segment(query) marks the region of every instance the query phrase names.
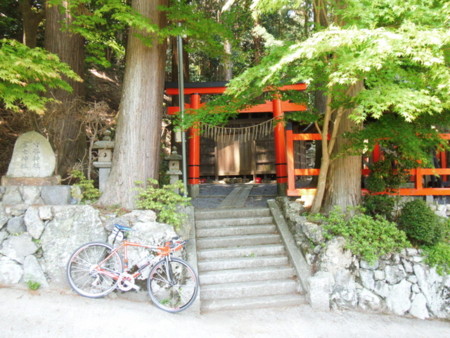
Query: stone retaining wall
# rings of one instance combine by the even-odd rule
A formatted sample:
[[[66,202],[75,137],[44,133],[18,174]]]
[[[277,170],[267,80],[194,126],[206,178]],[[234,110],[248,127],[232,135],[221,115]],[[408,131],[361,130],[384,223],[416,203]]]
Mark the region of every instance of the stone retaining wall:
[[[302,207],[300,203],[289,201],[286,197],[278,199],[296,241],[311,268],[313,274],[309,281],[310,297],[311,306],[327,310],[331,309],[355,309],[374,312],[383,312],[416,317],[421,319],[430,318],[439,318],[450,319],[450,275],[440,276],[435,269],[426,265],[421,251],[413,248],[403,250],[401,253],[387,255],[372,265],[360,260],[349,251],[344,249],[345,240],[339,237],[326,242],[323,237],[321,227],[314,223],[307,221],[306,217],[300,216]]]
[[[3,205],[60,205],[77,204],[76,200],[72,198],[71,190],[71,186],[65,185],[47,185],[41,186],[35,185],[37,186],[0,186],[0,200]]]
[[[67,261],[74,250],[84,243],[95,241],[105,242],[114,223],[118,223],[132,226],[136,231],[130,232],[130,239],[147,243],[158,243],[176,235],[172,226],[156,222],[156,214],[152,211],[133,211],[118,218],[114,213],[100,214],[99,210],[87,205],[67,205],[63,206],[49,205],[29,206],[22,204],[7,206],[0,204],[0,284],[8,284],[27,283],[28,281],[40,283],[42,287],[67,287],[65,272]],[[129,256],[132,261],[147,253],[137,250],[133,255]]]

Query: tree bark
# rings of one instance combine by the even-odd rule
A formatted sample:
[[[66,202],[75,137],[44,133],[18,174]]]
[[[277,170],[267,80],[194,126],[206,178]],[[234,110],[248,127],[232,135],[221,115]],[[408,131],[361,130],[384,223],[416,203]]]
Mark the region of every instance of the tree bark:
[[[349,142],[343,137],[344,134],[361,128],[361,126],[353,121],[350,117],[352,109],[345,109],[339,126],[336,141],[331,157],[334,158],[330,166],[328,174],[328,183],[325,191],[325,195],[322,207],[322,211],[329,212],[334,206],[338,206],[345,210],[349,207],[359,205],[361,198],[361,180],[362,156],[345,156],[340,153],[345,149]],[[361,81],[351,87],[349,91],[349,96],[356,96],[363,88],[363,82]]]
[[[85,95],[85,88],[84,83],[75,81],[69,79],[65,79],[72,86],[73,90],[71,93],[63,90],[52,90],[50,95],[60,103],[53,103],[47,108],[46,128],[58,159],[57,162],[57,170],[60,175],[64,175],[68,173],[75,163],[82,160],[84,156],[86,148],[85,134],[81,132],[81,121],[77,117],[80,101]],[[80,77],[84,78],[84,40],[80,35],[72,33],[62,26],[71,22],[71,15],[66,11],[61,11],[59,7],[55,6],[49,6],[47,3],[46,12],[45,41],[45,48],[49,51],[58,55],[61,60],[69,65]]]
[[[126,66],[122,98],[119,113],[112,170],[107,182],[107,187],[98,203],[105,205],[118,205],[130,209],[135,208],[136,181],[144,182],[149,178],[158,178],[160,150],[161,123],[165,68],[165,56],[166,46],[154,39],[152,46],[146,46],[136,35],[137,31],[131,28],[127,49]],[[149,18],[152,22],[163,26],[165,22],[165,16],[156,8],[167,4],[167,0],[134,0],[132,6],[136,11]]]
[[[320,171],[317,182],[317,187],[316,194],[313,201],[311,208],[311,213],[317,213],[321,210],[322,203],[324,196],[327,183],[328,170],[330,165],[330,158],[333,147],[335,140],[336,135],[332,135],[330,140],[328,140],[328,136],[330,127],[331,120],[333,113],[331,109],[331,97],[327,95],[324,116],[323,128],[321,129],[316,121],[316,127],[319,131],[321,135],[322,139],[321,144],[321,151],[322,153],[320,167]],[[341,121],[334,121],[335,125]]]
[[[315,93],[315,102],[316,108],[320,113],[325,109],[324,118],[324,125],[321,132],[322,136],[322,155],[320,171],[318,179],[317,191],[311,209],[311,213],[317,213],[321,211],[326,212],[330,211],[334,206],[340,206],[345,210],[347,207],[359,204],[361,197],[361,172],[362,160],[361,156],[346,156],[342,155],[338,156],[344,149],[347,143],[343,135],[348,132],[360,127],[350,119],[351,109],[338,108],[336,112],[330,110],[331,98],[325,96],[320,90]],[[329,3],[325,0],[313,0],[314,21],[320,27],[328,27],[330,19],[327,10]],[[363,88],[363,81],[360,81],[348,88],[345,95],[351,97],[356,96]],[[338,16],[334,16],[333,19],[336,25],[343,25],[342,19]],[[327,140],[329,127],[331,130],[331,135],[330,140]],[[342,6],[339,0],[333,4],[338,7]]]
[[[233,71],[232,50],[232,46],[230,41],[225,39],[224,44],[224,52],[225,54],[223,62],[223,80],[225,81],[229,81],[232,79],[233,75]]]
[[[39,25],[45,17],[44,10],[33,11],[31,5],[30,0],[19,0],[19,7],[22,15],[23,25],[23,44],[31,48],[36,47],[37,43],[37,33]]]

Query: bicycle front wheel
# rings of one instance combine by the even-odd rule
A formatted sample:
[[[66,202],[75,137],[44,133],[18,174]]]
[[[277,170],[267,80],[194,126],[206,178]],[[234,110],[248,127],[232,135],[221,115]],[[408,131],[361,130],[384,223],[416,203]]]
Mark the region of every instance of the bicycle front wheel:
[[[161,309],[173,313],[187,309],[194,301],[198,292],[198,279],[196,274],[192,267],[186,262],[177,258],[161,259],[152,269],[149,274],[147,282],[148,291],[151,299],[154,304]]]
[[[91,298],[97,298],[102,297],[113,291],[117,285],[118,278],[123,270],[123,266],[121,256],[116,252],[112,253],[113,247],[105,243],[92,242],[84,245],[77,249],[71,256],[67,265],[67,277],[70,284],[74,291],[83,296]]]

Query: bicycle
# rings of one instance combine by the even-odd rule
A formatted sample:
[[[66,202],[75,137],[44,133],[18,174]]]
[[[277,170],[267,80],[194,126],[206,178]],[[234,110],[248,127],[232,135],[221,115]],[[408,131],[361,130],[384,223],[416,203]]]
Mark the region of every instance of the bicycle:
[[[67,276],[69,283],[73,290],[82,296],[93,298],[98,298],[106,296],[117,288],[122,291],[128,291],[132,289],[139,290],[139,286],[135,284],[136,278],[140,277],[146,268],[151,267],[147,280],[147,289],[152,302],[160,309],[173,313],[187,309],[194,301],[198,293],[199,284],[197,275],[193,268],[185,261],[179,258],[173,257],[173,253],[182,249],[187,241],[175,237],[161,245],[157,246],[149,245],[133,242],[127,240],[128,232],[134,229],[123,225],[115,224],[112,234],[114,238],[113,245],[101,242],[90,242],[79,247],[71,256],[67,265]],[[128,265],[128,247],[139,247],[147,249],[156,255],[150,254],[136,264]],[[120,244],[114,245],[117,240]]]

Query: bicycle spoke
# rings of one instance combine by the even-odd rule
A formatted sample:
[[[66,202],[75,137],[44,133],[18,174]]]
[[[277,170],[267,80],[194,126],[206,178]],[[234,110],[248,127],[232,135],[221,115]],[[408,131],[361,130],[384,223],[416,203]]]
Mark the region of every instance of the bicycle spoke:
[[[76,251],[69,261],[67,271],[67,276],[70,284],[75,291],[84,296],[89,297],[101,297],[112,291],[116,288],[117,280],[114,276],[119,276],[122,270],[122,263],[119,255],[115,253],[105,260],[110,254],[113,248],[108,245],[103,243],[89,243]],[[101,266],[97,265],[101,262]]]
[[[176,258],[172,258],[170,262],[163,260],[157,263],[152,270],[147,283],[149,294],[152,299],[153,303],[162,309],[169,312],[178,312],[190,306],[195,299],[198,290],[197,279],[195,273],[186,262]]]

